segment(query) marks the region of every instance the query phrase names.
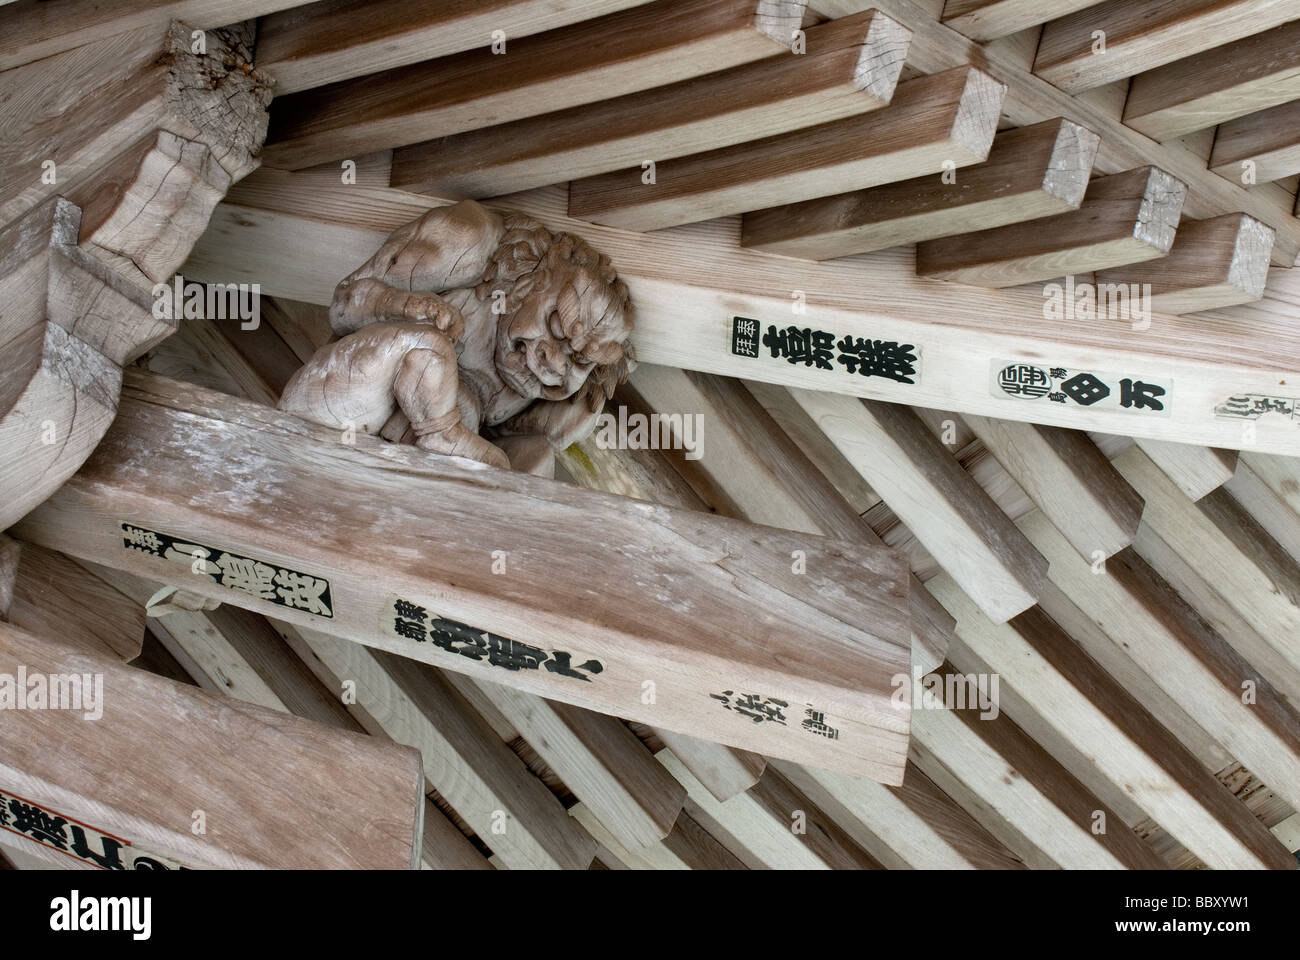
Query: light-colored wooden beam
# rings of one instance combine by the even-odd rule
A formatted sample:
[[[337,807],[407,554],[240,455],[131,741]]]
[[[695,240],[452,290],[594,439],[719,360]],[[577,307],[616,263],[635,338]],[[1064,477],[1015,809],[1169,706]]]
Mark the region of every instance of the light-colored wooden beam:
[[[1100,138],[1072,122],[1056,120],[998,133],[986,160],[964,169],[952,179],[922,176],[877,187],[746,213],[743,220],[741,246],[792,256],[821,260],[1050,216],[1077,209],[1083,198]]]
[[[489,34],[478,49],[359,77],[276,99],[264,159],[269,165],[295,169],[361,155],[527,117],[543,110],[565,109],[777,55],[789,48],[802,19],[804,3],[763,0],[675,0],[668,4],[645,4],[552,31],[508,41],[505,55],[493,54]]]
[[[917,247],[917,271],[921,276],[994,287],[1011,286],[1150,260],[1164,256],[1172,247],[1187,187],[1160,169],[1147,167],[1101,178],[1090,183],[1082,204],[1077,210],[1038,221],[1024,222],[921,243]]]
[[[763,530],[744,524],[597,495],[538,478],[492,470],[366,437],[346,445],[336,433],[256,405],[153,377],[131,374],[131,395],[94,462],[20,527],[26,539],[292,622],[566,702],[767,753],[896,781],[906,747],[906,712],[891,705],[889,679],[909,664],[907,577],[900,557],[888,550]],[[192,483],[218,461],[225,472],[256,463],[256,487],[271,498],[236,497]],[[750,703],[799,705],[792,714],[756,725],[743,711]],[[801,727],[804,704],[823,713],[838,735],[834,740]],[[483,543],[479,567],[462,549],[430,556],[430,541],[453,542]],[[544,502],[556,511],[556,523],[520,528],[513,518],[523,509],[534,516]],[[594,622],[581,602],[599,582],[607,615]],[[165,557],[173,538],[193,546],[183,566]],[[472,491],[475,507],[465,509],[460,533],[451,504]],[[574,593],[559,601],[565,573],[555,558],[568,558]],[[501,550],[511,576],[493,577],[493,550]],[[764,623],[762,631],[735,635],[737,619]],[[789,561],[793,550],[804,550],[808,570],[797,574]],[[635,610],[660,593],[675,604]],[[100,490],[86,500],[75,492],[84,481]],[[102,514],[109,489],[117,500],[110,520]],[[718,571],[688,583],[682,570]],[[603,545],[598,562],[583,554],[594,541]],[[201,573],[193,571],[193,551],[206,551]],[[128,453],[144,443],[151,452],[147,462]],[[580,531],[594,520],[600,532],[586,539]],[[319,490],[307,499],[274,493]],[[413,520],[431,510],[427,529]],[[357,554],[360,542],[374,543],[375,550]],[[322,513],[322,497],[340,505]]]
[[[489,197],[600,174],[767,137],[874,110],[889,103],[905,58],[911,33],[873,10],[808,28],[804,55],[777,57],[611,99],[416,144],[395,150],[390,183],[394,187],[448,197]]]
[[[1043,582],[1047,564],[983,490],[930,433],[911,410],[901,406],[803,390],[792,391],[800,405],[956,581],[994,622],[1006,621],[1035,603]]]
[[[940,575],[927,584],[958,618],[961,640],[1005,683],[1026,696],[1038,712],[1097,768],[1207,864],[1221,869],[1287,866],[1266,830],[1244,807],[1231,797],[1185,747],[1076,645],[1040,610],[1029,611],[1008,624],[996,625],[987,620],[948,578]],[[1106,829],[1124,829],[1120,824],[1108,824]]]
[[[7,826],[75,858],[124,869],[150,855],[171,867],[364,867],[413,868],[418,858],[423,802],[418,758],[414,751],[204,693],[66,644],[52,636],[38,637],[11,626],[0,626],[0,666],[7,675],[78,676],[95,687],[99,719],[87,724],[81,710],[47,709],[16,710],[0,729],[3,746],[0,787],[6,796]],[[54,817],[51,831],[40,835],[38,820],[16,820],[29,804]]]
[[[1238,451],[1143,439],[1138,439],[1136,444],[1190,500],[1197,501],[1221,486],[1232,477],[1238,461]]]
[[[1236,183],[1253,184],[1284,179],[1300,171],[1300,136],[1296,132],[1300,119],[1300,99],[1229,121],[1219,126],[1208,166],[1215,173]]]
[[[887,108],[805,129],[657,163],[651,183],[640,166],[571,182],[568,213],[574,218],[632,230],[648,231],[876,185],[981,162],[990,151],[1005,86],[975,68],[962,68],[912,80],[900,86]]]
[[[1091,562],[1099,552],[1104,559],[1132,544],[1143,510],[1143,499],[1130,487],[1086,436],[1076,431],[966,415],[964,419],[984,445],[1079,552]]]
[[[1138,74],[1131,81],[1122,122],[1155,140],[1164,141],[1266,109],[1300,97],[1300,19],[1280,26]]]
[[[975,41],[985,42],[996,40],[1096,4],[1100,0],[947,0],[942,9],[942,23]]]
[[[275,79],[277,96],[493,44],[493,31],[502,31],[507,53],[514,40],[644,4],[647,0],[456,0],[432,5],[409,0],[370,2],[352,0],[325,0],[270,14],[259,21],[258,66]]]
[[[718,802],[725,801],[746,791],[756,784],[766,768],[766,758],[748,751],[736,750],[704,740],[656,727],[655,732],[682,764]]]
[[[1014,126],[1026,126],[1056,117],[1066,118],[1102,136],[1095,167],[1097,172],[1111,174],[1150,164],[1165,170],[1190,186],[1185,214],[1200,220],[1240,210],[1278,230],[1279,238],[1274,254],[1274,265],[1290,267],[1300,252],[1300,220],[1293,216],[1294,193],[1276,184],[1262,184],[1248,191],[1206,170],[1204,156],[1177,141],[1160,144],[1120,123],[1125,89],[1119,89],[1119,97],[1072,96],[1032,73],[1025,66],[1017,47],[995,43],[983,47],[937,21],[934,10],[915,0],[820,0],[818,11],[829,16],[841,16],[873,6],[913,31],[914,38],[909,53],[909,65],[928,74],[968,63],[988,70],[1009,86],[1002,110]],[[1251,9],[1255,4],[1243,1],[1239,6]],[[1256,29],[1266,29],[1275,24],[1261,23]],[[1137,69],[1146,69],[1153,64],[1141,63]],[[1168,4],[1166,9],[1175,9],[1181,4]],[[1122,6],[1125,0],[1107,6]],[[1115,85],[1127,88],[1122,80]]]
[[[1296,10],[1288,0],[1112,0],[1052,21],[1043,29],[1033,71],[1067,93],[1075,94],[1265,31],[1295,18]],[[1097,47],[1096,31],[1104,34],[1104,48]]]
[[[1300,293],[1284,291],[1287,271],[1274,271],[1271,298],[1186,320],[1156,313],[1141,339],[1090,318],[1069,315],[1046,323],[1042,290],[961,290],[915,277],[912,251],[900,249],[816,264],[735,248],[735,224],[706,224],[645,235],[589,225],[566,217],[563,190],[549,189],[511,198],[505,206],[535,215],[551,229],[574,232],[608,255],[628,285],[638,313],[632,340],[641,360],[758,381],[873,397],[939,409],[1230,448],[1247,445],[1240,421],[1217,418],[1213,410],[1232,394],[1275,394],[1278,380],[1300,381],[1285,363],[1300,347],[1290,309],[1273,297],[1300,299]],[[236,186],[183,270],[185,276],[217,282],[259,282],[264,293],[327,306],[337,282],[394,229],[444,202],[417,194],[357,186],[306,184],[295,175],[264,169]],[[1121,378],[1176,384],[1162,412],[1110,403],[1090,406],[1013,396],[990,384],[990,372],[1017,363],[1042,364],[1044,377],[1055,366],[1079,372],[1109,372],[1109,387],[1118,398]],[[831,334],[832,346],[844,337],[882,343],[884,363],[854,374],[832,354],[829,368],[774,353],[761,342],[770,330],[774,336],[792,325]],[[1294,423],[1264,420],[1249,445],[1256,450],[1279,453],[1296,450]],[[917,358],[910,376],[900,363],[909,351]],[[801,297],[808,316],[795,315]]]
[[[1271,228],[1243,214],[1230,214],[1208,220],[1181,222],[1169,253],[1158,261],[1115,267],[1098,271],[1094,280],[1099,289],[1108,284],[1128,285],[1132,289],[1142,289],[1152,309],[1175,314],[1194,313],[1258,300],[1263,296],[1275,233]]]

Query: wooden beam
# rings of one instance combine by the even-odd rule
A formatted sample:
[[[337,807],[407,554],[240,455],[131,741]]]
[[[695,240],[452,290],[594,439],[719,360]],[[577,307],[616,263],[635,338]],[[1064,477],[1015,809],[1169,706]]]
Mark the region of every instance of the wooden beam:
[[[1095,446],[1080,432],[967,415],[964,419],[994,457],[1021,486],[1050,520],[1059,528],[1081,556],[1093,561],[1099,551],[1104,559],[1132,544],[1142,513],[1143,501]]]
[[[909,763],[902,786],[891,787],[780,761],[775,767],[844,829],[859,845],[889,869],[1022,869],[1026,866],[963,809],[946,796],[915,764]]]
[[[120,34],[137,30],[161,30],[172,20],[180,20],[192,27],[207,30],[258,17],[300,4],[304,0],[116,0],[112,3],[88,6],[78,0],[19,0],[19,4],[4,12],[5,32],[0,38],[0,70],[9,70],[20,65],[43,59]]]
[[[1273,28],[1295,18],[1295,7],[1283,0],[1110,0],[1053,21],[1044,28],[1034,65],[1034,72],[1067,93],[1076,94]],[[1094,49],[1096,30],[1104,33],[1104,54]]]
[[[942,23],[975,41],[985,42],[999,39],[1096,4],[1100,0],[947,0],[942,9]]]
[[[1240,803],[1222,791],[1219,783],[1171,733],[1157,723],[1135,698],[1128,694],[1039,609],[1031,610],[1005,625],[992,625],[949,580],[941,575],[928,584],[957,618],[962,641],[1007,684],[1024,694],[1049,723],[1088,758],[1102,774],[1123,786],[1128,795],[1206,863],[1215,868],[1283,867],[1288,865],[1266,830]]]
[[[704,787],[714,798],[721,802],[743,793],[756,784],[766,768],[767,758],[747,751],[729,749],[722,745],[656,727],[655,732],[681,763]]]
[[[658,414],[697,418],[696,423],[707,424],[707,443],[701,433],[697,459],[673,458],[673,464],[715,512],[754,523],[844,539],[878,547],[884,543],[841,497],[739,381],[642,363],[632,377],[632,387]],[[944,660],[951,635],[952,620],[912,576],[909,589],[913,665],[928,673]]]
[[[577,491],[552,481],[480,468],[369,438],[345,445],[334,432],[252,404],[156,378],[131,374],[131,395],[93,465],[20,528],[27,539],[293,622],[559,700],[761,751],[891,780],[900,776],[907,716],[890,705],[889,679],[910,662],[905,570],[893,551],[761,530],[742,524]],[[191,479],[209,472],[203,462],[257,466],[257,489],[272,491],[270,503],[195,489]],[[832,740],[799,726],[800,716],[759,724],[736,710],[752,695],[822,711],[839,736]],[[536,540],[513,521],[525,499],[531,513],[547,502],[558,512],[554,532]],[[111,489],[117,502],[109,522],[71,519],[91,504],[75,492],[82,482],[101,484],[97,512]],[[430,558],[429,536],[450,544],[462,536],[485,545],[479,574],[462,550]],[[173,537],[208,553],[201,575],[164,557]],[[246,572],[266,571],[286,582],[268,588],[208,561],[221,553]],[[573,596],[586,596],[601,583],[603,609],[616,612],[594,623]],[[601,561],[584,560],[582,529],[598,523]],[[466,509],[460,534],[450,504],[472,490],[476,506]],[[731,573],[684,583],[681,570],[708,570],[717,562]],[[573,594],[558,602],[565,574],[555,558],[570,558]],[[503,550],[511,576],[493,577],[493,549]],[[676,606],[635,611],[658,593],[673,597]],[[794,549],[806,551],[807,573],[792,574],[789,557]],[[736,619],[765,623],[761,632],[735,636]],[[273,490],[320,490],[309,500],[275,496]],[[340,504],[326,530],[321,497]],[[829,583],[852,586],[836,600],[822,592]],[[147,462],[126,452],[143,444],[152,452]],[[654,683],[655,704],[643,703],[646,680]],[[358,542],[375,542],[376,552],[358,555]],[[411,521],[431,510],[429,528]],[[380,543],[373,532],[386,525],[391,533]],[[264,521],[267,509],[278,516],[273,529]],[[349,533],[344,518],[366,527]],[[176,417],[193,426],[178,433]],[[503,501],[485,514],[487,500]]]
[[[1199,500],[1228,481],[1233,475],[1238,459],[1237,451],[1142,439],[1137,441],[1137,445],[1184,494],[1193,501]]]
[[[485,34],[481,48],[294,93],[276,100],[264,158],[268,165],[296,169],[520,119],[539,112],[577,106],[777,55],[791,44],[802,17],[804,3],[763,0],[676,0],[638,6],[560,29],[508,41],[506,55],[494,55]]]
[[[1160,169],[1148,167],[1100,178],[1092,182],[1079,209],[1048,218],[919,243],[917,247],[917,273],[923,276],[993,287],[1013,286],[1164,257],[1172,247],[1187,187]]]
[[[455,0],[432,6],[417,2],[377,0],[324,0],[264,16],[259,24],[258,66],[276,79],[276,96],[491,45],[494,31],[503,31],[507,47],[517,39],[644,4],[647,0]]]
[[[1204,157],[1177,140],[1160,144],[1120,123],[1124,91],[1116,98],[1074,97],[1030,72],[1015,46],[978,44],[937,21],[932,10],[916,0],[819,0],[818,11],[835,18],[873,6],[913,31],[914,37],[909,53],[909,65],[928,74],[971,63],[985,69],[1009,85],[1002,112],[1014,126],[1026,126],[1056,117],[1066,118],[1102,136],[1095,167],[1098,173],[1111,174],[1150,164],[1165,170],[1190,186],[1185,212],[1190,217],[1200,219],[1242,211],[1278,230],[1279,237],[1274,253],[1274,265],[1290,267],[1300,252],[1300,220],[1293,216],[1294,194],[1277,184],[1261,184],[1249,191],[1206,170]],[[1261,24],[1257,29],[1266,29],[1273,24]],[[1253,9],[1253,2],[1239,4]]]
[[[250,53],[243,42],[247,34],[239,30],[211,32],[204,55],[191,52],[190,29],[174,21],[124,33],[8,71],[5,75],[7,98],[0,115],[7,134],[0,146],[0,222],[8,222],[56,194],[66,194],[110,164],[118,155],[160,129],[207,146],[230,181],[237,180],[255,168],[265,129],[271,84],[263,75],[248,68]]]
[[[990,150],[1005,87],[975,68],[962,68],[909,81],[900,86],[886,109],[805,129],[657,163],[653,183],[646,182],[640,166],[571,182],[568,214],[575,218],[633,230],[652,230],[900,180],[919,173],[937,173],[952,165],[960,167],[983,161]]]
[[[1247,445],[1239,420],[1215,417],[1215,407],[1237,394],[1276,395],[1279,379],[1300,382],[1285,360],[1300,350],[1289,303],[1300,295],[1286,290],[1287,271],[1274,271],[1271,298],[1186,320],[1157,313],[1142,337],[1080,315],[1045,321],[1042,290],[960,290],[916,277],[911,250],[900,249],[816,264],[734,247],[736,224],[707,224],[646,235],[582,224],[567,217],[561,188],[512,197],[506,206],[535,215],[551,229],[578,233],[611,258],[638,308],[633,341],[639,357],[648,362],[791,386],[861,395],[939,409],[1227,448]],[[307,185],[296,175],[263,169],[235,187],[186,265],[184,276],[218,282],[259,282],[264,293],[327,306],[337,282],[396,228],[443,202],[422,195],[358,186]],[[1020,363],[1041,364],[1044,377],[1052,368],[1106,375],[1112,399],[1088,406],[1012,395],[990,382],[990,371]],[[844,338],[882,343],[881,363],[854,374],[832,354],[829,367],[763,346],[791,326],[830,333],[833,345]],[[1119,406],[1122,378],[1176,385],[1161,409]],[[1293,422],[1263,419],[1249,445],[1260,452],[1285,453],[1297,449]],[[793,314],[801,291],[807,317]]]
[[[1283,179],[1300,171],[1300,136],[1296,132],[1300,117],[1300,100],[1293,100],[1288,103],[1229,121],[1219,126],[1208,166],[1215,173],[1236,183],[1253,184]]]
[[[1123,123],[1158,141],[1168,140],[1300,98],[1300,19],[1150,70],[1133,76],[1124,110]]]
[[[1046,563],[1005,515],[907,407],[795,389],[796,400],[939,562],[994,622],[1004,622],[1035,603],[1046,573]]]
[[[570,180],[728,146],[871,111],[889,103],[906,55],[911,33],[873,10],[808,28],[804,55],[777,57],[611,99],[403,147],[394,152],[390,184],[398,188],[457,198],[496,196],[549,184],[560,178]]]
[[[559,802],[443,677],[426,665],[309,630],[291,628],[285,632],[286,640],[327,685],[339,691],[349,679],[355,686],[356,704],[380,730],[397,742],[417,747],[423,760],[424,776],[509,869],[586,869],[594,854],[595,843],[567,815]]]
[[[1257,300],[1263,296],[1275,233],[1271,228],[1243,214],[1231,214],[1209,220],[1184,222],[1180,224],[1169,253],[1157,262],[1114,267],[1096,272],[1095,282],[1100,290],[1105,284],[1130,285],[1130,289],[1149,287],[1150,308],[1173,314],[1194,313]]]
[[[0,730],[3,741],[0,788],[7,796],[7,828],[76,858],[123,870],[149,855],[166,866],[305,868],[413,867],[417,861],[423,808],[418,758],[414,751],[207,694],[63,643],[51,636],[38,637],[12,626],[0,626],[0,670],[12,677],[22,669],[29,677],[79,674],[94,681],[102,717],[86,724],[81,711],[46,709],[15,711]],[[31,805],[55,818],[49,833],[18,817]]]
[[[868,189],[745,213],[740,245],[779,254],[821,260],[1040,218],[1077,209],[1083,198],[1100,138],[1070,121],[1056,120],[998,133],[986,160],[962,171],[951,183],[928,175]]]

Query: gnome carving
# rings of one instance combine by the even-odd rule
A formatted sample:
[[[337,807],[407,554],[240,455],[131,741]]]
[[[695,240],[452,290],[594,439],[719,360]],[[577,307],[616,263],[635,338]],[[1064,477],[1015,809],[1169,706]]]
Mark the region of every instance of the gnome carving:
[[[322,348],[289,380],[279,407],[315,422],[413,443],[427,450],[548,476],[554,472],[554,452],[590,434],[607,398],[635,365],[629,338],[632,328],[629,294],[607,259],[574,234],[552,232],[526,214],[494,212],[470,200],[433,210],[393,232],[374,255],[336,287],[329,318],[339,340]]]

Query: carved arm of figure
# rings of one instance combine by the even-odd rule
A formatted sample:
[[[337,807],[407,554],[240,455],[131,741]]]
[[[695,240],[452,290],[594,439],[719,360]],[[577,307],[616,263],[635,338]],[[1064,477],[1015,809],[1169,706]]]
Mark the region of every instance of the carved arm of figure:
[[[343,338],[322,348],[287,384],[279,406],[320,423],[416,443],[424,449],[547,475],[554,473],[553,452],[589,434],[605,401],[630,370],[630,305],[625,288],[605,258],[576,236],[553,233],[524,214],[497,214],[469,200],[431,212],[394,232],[375,255],[338,285],[330,311],[331,326]],[[478,434],[486,430],[497,444]]]

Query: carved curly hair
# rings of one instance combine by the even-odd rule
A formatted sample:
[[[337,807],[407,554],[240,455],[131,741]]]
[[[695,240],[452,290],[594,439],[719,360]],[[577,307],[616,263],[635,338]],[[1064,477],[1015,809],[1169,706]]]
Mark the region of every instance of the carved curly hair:
[[[521,213],[502,213],[505,231],[474,292],[481,298],[488,299],[494,289],[506,289],[506,309],[512,313],[536,287],[554,283],[557,274],[575,267],[584,269],[602,285],[607,304],[605,312],[597,322],[598,327],[618,313],[631,321],[632,303],[626,284],[618,278],[609,258],[595,250],[582,238],[566,232],[555,233],[533,218]],[[620,343],[621,355],[617,361],[594,366],[579,394],[592,412],[596,412],[635,368],[635,356],[630,341]]]

